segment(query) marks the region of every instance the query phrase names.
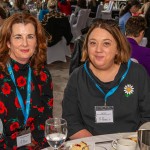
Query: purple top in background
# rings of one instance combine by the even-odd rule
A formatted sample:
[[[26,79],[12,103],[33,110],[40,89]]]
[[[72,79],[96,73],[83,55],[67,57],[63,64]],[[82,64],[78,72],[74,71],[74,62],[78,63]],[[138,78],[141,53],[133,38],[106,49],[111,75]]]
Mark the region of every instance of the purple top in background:
[[[147,71],[150,77],[150,48],[144,47],[143,47],[139,45],[138,44],[135,40],[131,38],[127,38],[131,46],[132,50],[131,58],[136,58],[134,59],[138,60],[139,64],[142,64],[145,68]]]

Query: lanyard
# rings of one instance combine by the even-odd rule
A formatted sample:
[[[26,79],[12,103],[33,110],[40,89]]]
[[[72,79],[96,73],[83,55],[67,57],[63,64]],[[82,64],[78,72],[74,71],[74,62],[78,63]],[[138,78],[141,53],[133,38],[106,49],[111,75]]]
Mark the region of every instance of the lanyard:
[[[104,94],[105,98],[104,96],[105,104],[106,105],[107,98],[113,94],[114,94],[116,90],[117,90],[121,83],[123,81],[127,74],[129,70],[131,62],[131,60],[129,60],[128,63],[127,68],[125,72],[122,76],[118,85],[117,85],[111,89],[106,93],[102,90],[102,89],[94,79],[91,75],[87,68],[87,60],[84,64],[84,68],[87,74],[94,83],[96,87],[100,92]]]
[[[29,69],[28,73],[27,88],[27,96],[26,105],[26,109],[24,105],[23,99],[17,87],[15,80],[14,74],[12,68],[10,64],[7,64],[8,71],[12,80],[13,80],[13,82],[16,88],[16,92],[19,102],[20,105],[25,119],[24,118],[24,123],[25,125],[29,115],[30,102],[31,94],[31,69],[29,65]]]

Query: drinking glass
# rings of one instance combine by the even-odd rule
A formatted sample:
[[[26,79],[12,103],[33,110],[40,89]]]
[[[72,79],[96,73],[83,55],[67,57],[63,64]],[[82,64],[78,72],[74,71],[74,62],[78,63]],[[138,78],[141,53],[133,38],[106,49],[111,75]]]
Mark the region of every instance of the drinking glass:
[[[3,133],[3,124],[0,118],[0,139],[2,137]]]
[[[143,124],[138,130],[138,143],[140,150],[150,150],[150,122],[147,122]]]
[[[49,145],[53,148],[55,149],[53,150],[58,150],[58,148],[62,146],[62,145],[65,141],[67,136],[67,123],[65,119],[61,118],[49,118],[51,119],[47,119],[45,125],[45,136]]]

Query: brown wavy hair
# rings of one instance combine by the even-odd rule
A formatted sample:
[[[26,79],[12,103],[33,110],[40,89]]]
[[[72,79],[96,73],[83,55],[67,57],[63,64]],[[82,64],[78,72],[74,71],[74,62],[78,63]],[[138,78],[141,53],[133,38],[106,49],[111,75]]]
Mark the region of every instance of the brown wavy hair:
[[[118,64],[128,62],[129,59],[131,55],[131,49],[129,44],[126,38],[121,32],[117,23],[113,20],[107,20],[97,19],[92,25],[89,30],[87,34],[83,45],[82,52],[82,57],[81,61],[83,61],[83,62],[89,59],[88,52],[88,42],[89,36],[91,33],[95,28],[99,28],[103,29],[107,31],[112,35],[115,40],[117,44],[117,47],[118,53],[115,58],[114,63]]]
[[[31,23],[35,27],[35,31],[37,42],[36,52],[34,53],[30,59],[30,64],[31,68],[35,70],[37,73],[37,75],[40,71],[43,65],[45,64],[46,60],[46,52],[47,48],[45,32],[39,21],[32,15],[28,13],[16,13],[6,19],[2,26],[1,30],[0,39],[0,68],[3,72],[7,72],[7,68],[6,66],[10,59],[9,53],[9,49],[7,45],[7,42],[11,40],[10,39],[12,32],[12,26],[15,24],[21,23],[26,24]]]

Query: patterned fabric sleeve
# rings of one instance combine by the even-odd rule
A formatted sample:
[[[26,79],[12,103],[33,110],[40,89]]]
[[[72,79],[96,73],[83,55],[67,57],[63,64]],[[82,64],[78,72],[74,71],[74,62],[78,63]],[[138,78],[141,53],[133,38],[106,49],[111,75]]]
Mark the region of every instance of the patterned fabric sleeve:
[[[35,130],[34,128],[32,132],[33,133],[33,137],[36,143],[40,145],[40,147],[44,148],[44,147],[48,146],[47,142],[45,138],[43,140],[44,135],[45,123],[46,119],[52,117],[53,103],[53,88],[52,79],[50,74],[48,70],[47,69],[43,69],[40,73],[39,79],[41,83],[38,85],[40,92],[40,94],[43,106],[42,106],[38,108],[39,114],[38,118],[34,123]]]

